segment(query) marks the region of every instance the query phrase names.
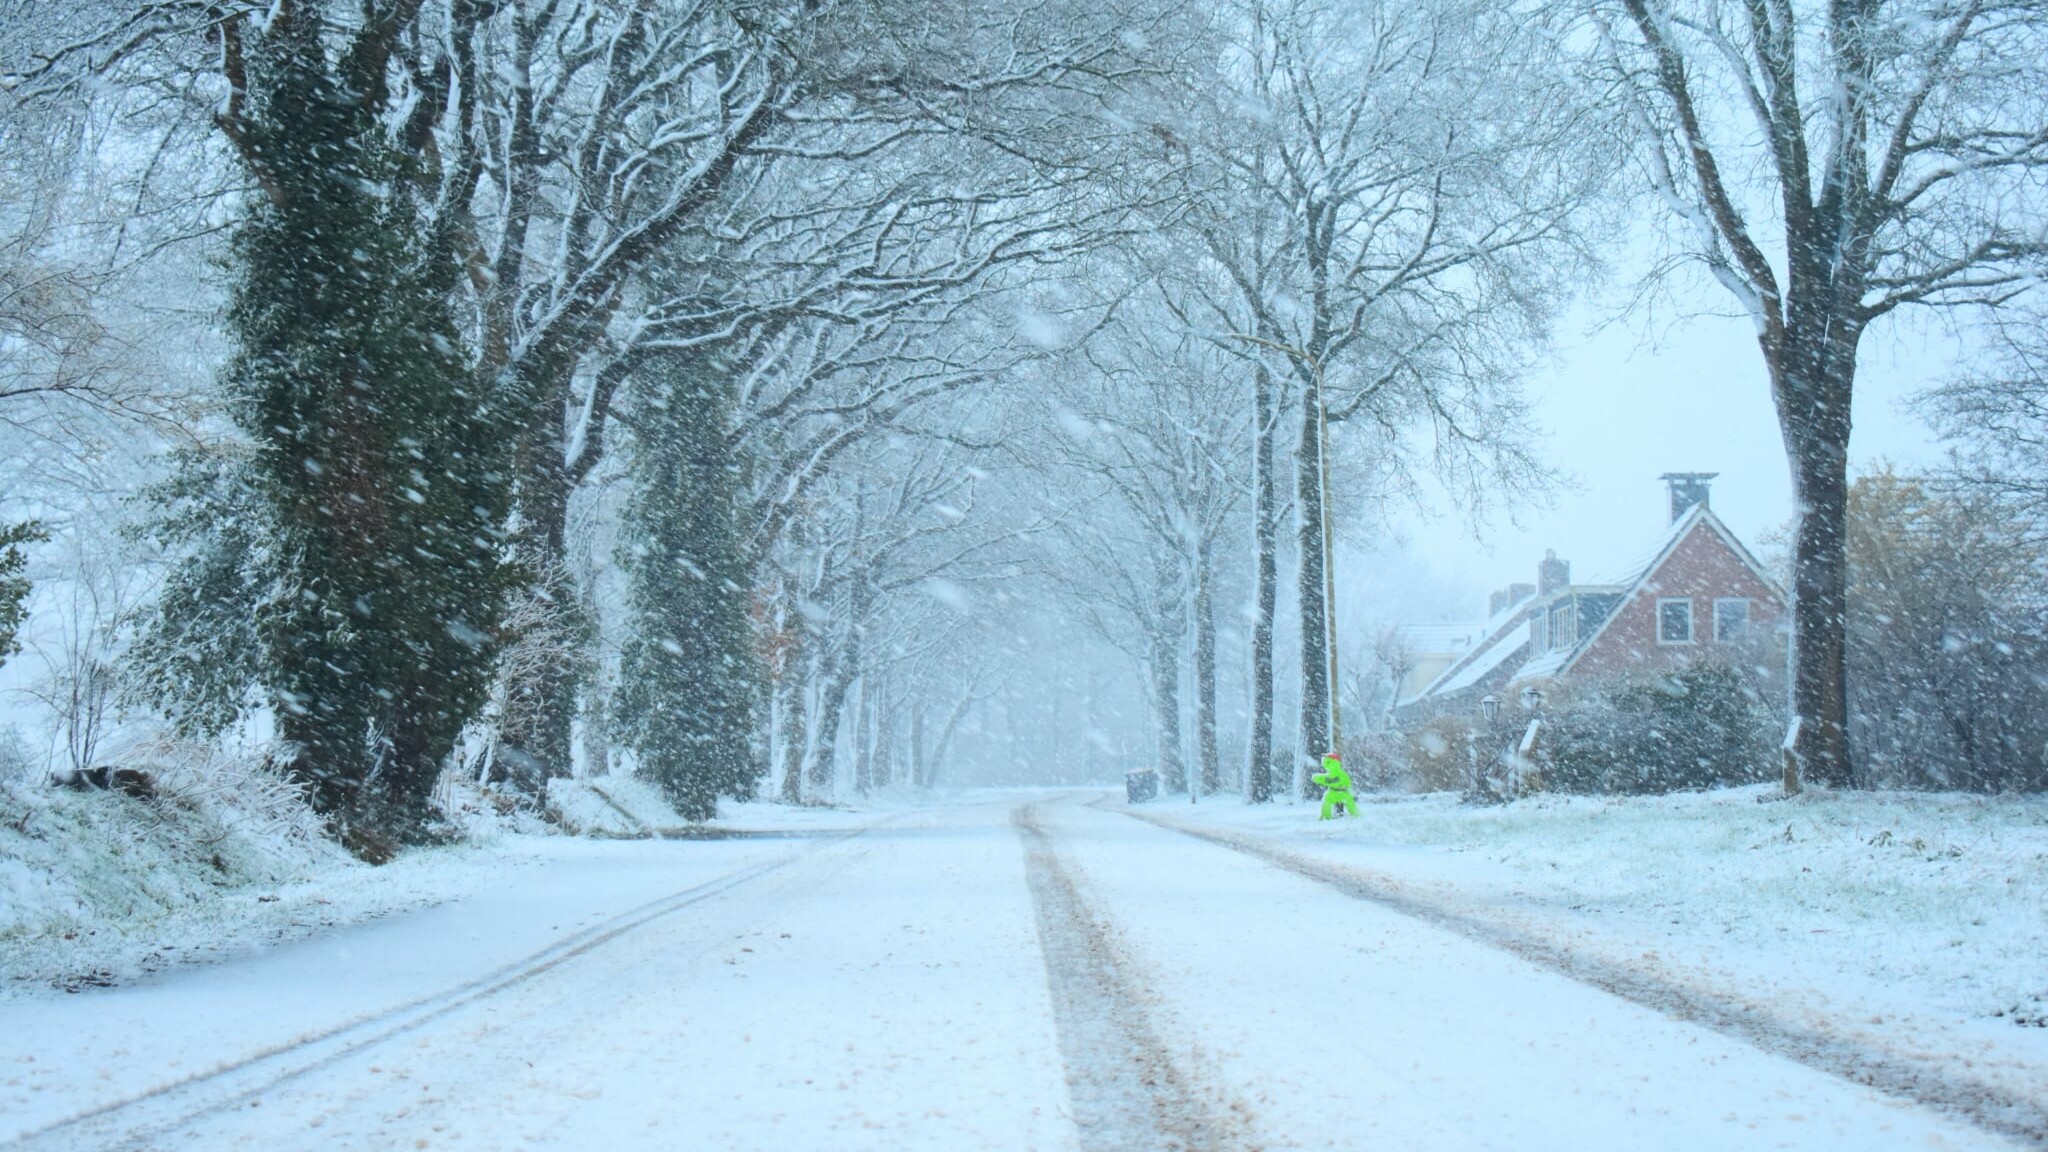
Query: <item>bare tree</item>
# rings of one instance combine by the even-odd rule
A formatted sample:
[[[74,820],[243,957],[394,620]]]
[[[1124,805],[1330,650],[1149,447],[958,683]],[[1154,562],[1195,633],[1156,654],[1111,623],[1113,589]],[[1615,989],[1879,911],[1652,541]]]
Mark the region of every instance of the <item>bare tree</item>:
[[[1916,403],[1955,448],[1947,479],[1958,485],[2017,509],[2036,535],[2048,540],[2048,314],[2038,305],[2026,308],[2009,307],[1994,314],[1990,332],[1992,359],[1929,390]]]
[[[1217,542],[1234,526],[1247,494],[1242,480],[1248,443],[1237,364],[1211,342],[1183,331],[1155,292],[1125,302],[1114,325],[1079,348],[1046,384],[1051,402],[1039,437],[1020,440],[1015,452],[1029,466],[1075,476],[1086,493],[1100,493],[1099,509],[1065,523],[1060,538],[1071,555],[1060,558],[1065,589],[1100,608],[1097,631],[1137,657],[1148,676],[1164,780],[1169,789],[1217,790],[1223,784],[1218,746],[1216,596],[1222,577],[1214,561]],[[1192,664],[1195,775],[1185,772],[1181,685],[1185,664]]]
[[[827,338],[837,370],[778,374],[792,388],[733,432],[736,445],[818,410],[843,424],[835,435],[800,426],[791,442],[813,441],[782,489],[791,500],[850,443],[933,394],[976,379],[971,371],[826,397],[804,383],[841,378],[849,362],[886,360],[890,311],[935,307],[1008,267],[1055,258],[1129,206],[1077,198],[1099,178],[1103,98],[1144,66],[1138,51],[1172,4],[1048,5],[1021,15],[978,3],[941,22],[864,3],[647,5],[613,0],[479,4],[461,0],[393,0],[356,9],[309,0],[314,16],[353,44],[346,67],[404,147],[420,155],[430,210],[462,268],[476,366],[527,412],[518,458],[517,540],[530,570],[562,570],[569,501],[615,440],[605,433],[616,397],[649,356],[716,341],[751,346]],[[265,33],[262,5],[172,2],[83,8],[38,27],[0,66],[15,93],[78,94],[91,85],[181,84],[194,109],[206,105],[260,191],[264,174],[247,147],[244,42]],[[562,670],[530,665],[507,691],[501,743],[553,774],[567,771],[579,678]]]
[[[1810,779],[1837,786],[1853,782],[1845,660],[1847,468],[1857,356],[1870,325],[1903,306],[1997,306],[2039,275],[2048,252],[2036,188],[2048,164],[2048,7],[2034,0],[1940,2],[1749,0],[1598,0],[1590,4],[1607,62],[1638,127],[1640,165],[1681,230],[1677,241],[1741,304],[1754,323],[1792,475],[1798,519],[1794,542],[1794,649],[1791,704],[1797,723],[1796,765]]]
[[[1329,742],[1333,715],[1329,662],[1325,426],[1364,425],[1361,442],[1382,456],[1411,454],[1474,497],[1526,487],[1542,473],[1529,454],[1525,406],[1515,384],[1526,347],[1541,338],[1581,259],[1578,215],[1598,181],[1591,117],[1567,83],[1561,34],[1532,9],[1483,3],[1343,4],[1314,0],[1247,0],[1226,8],[1222,62],[1172,114],[1175,139],[1185,142],[1194,191],[1183,219],[1214,271],[1214,286],[1195,281],[1180,307],[1188,323],[1253,365],[1259,605],[1273,604],[1267,567],[1277,503],[1271,437],[1289,406],[1297,426],[1293,455],[1301,645],[1298,787],[1306,789],[1312,754]],[[1253,789],[1260,794],[1262,738],[1254,727]],[[1255,635],[1254,664],[1270,659],[1270,640]],[[1380,474],[1405,475],[1411,463],[1381,460]]]

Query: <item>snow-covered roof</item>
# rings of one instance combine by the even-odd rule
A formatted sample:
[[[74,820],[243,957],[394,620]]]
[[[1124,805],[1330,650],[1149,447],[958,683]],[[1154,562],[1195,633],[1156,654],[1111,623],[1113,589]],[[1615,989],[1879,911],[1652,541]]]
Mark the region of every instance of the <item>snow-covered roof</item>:
[[[1507,627],[1483,650],[1471,659],[1450,670],[1424,691],[1423,695],[1448,695],[1470,688],[1498,668],[1528,643],[1528,629],[1523,626]]]
[[[1666,531],[1654,544],[1602,578],[1589,583],[1622,588],[1632,587],[1646,576],[1708,512],[1706,505],[1695,505],[1684,514],[1669,524]]]
[[[1413,652],[1419,655],[1464,653],[1487,634],[1484,622],[1468,621],[1464,622],[1402,625],[1397,630],[1397,635]]]
[[[1473,627],[1477,630],[1476,640],[1484,646],[1472,656],[1454,662],[1412,696],[1399,702],[1405,704],[1433,695],[1459,691],[1471,685],[1504,662],[1526,639],[1526,611],[1535,598],[1532,594],[1514,602],[1482,623]]]
[[[1580,647],[1576,645],[1570,648],[1556,648],[1532,657],[1510,679],[1510,683],[1532,678],[1554,675]]]
[[[1502,629],[1521,622],[1526,610],[1535,597],[1532,589],[1531,594],[1515,601],[1491,617],[1482,625],[1484,637],[1493,637]]]

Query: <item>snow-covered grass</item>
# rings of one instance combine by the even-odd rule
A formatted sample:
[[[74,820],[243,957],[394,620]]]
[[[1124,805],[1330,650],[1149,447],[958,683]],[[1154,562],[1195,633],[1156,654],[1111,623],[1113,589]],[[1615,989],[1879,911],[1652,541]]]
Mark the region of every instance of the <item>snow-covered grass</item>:
[[[1769,786],[1642,798],[1537,797],[1502,806],[1465,805],[1452,796],[1368,798],[1359,819],[1318,823],[1313,806],[1208,804],[1161,814],[1259,836],[1300,853],[1374,873],[1434,901],[1679,981],[1770,1004],[1800,1022],[1853,1033],[1859,1042],[1981,1059],[2048,1081],[2048,799],[1874,792],[1818,793],[1777,801]]]
[[[878,792],[851,802],[794,806],[762,799],[741,803],[721,799],[716,817],[702,822],[686,821],[665,799],[656,785],[629,774],[578,778],[559,778],[548,781],[547,802],[549,816],[563,832],[600,839],[687,838],[845,830],[871,823],[873,813],[929,804],[930,796],[914,790]]]
[[[858,807],[796,807],[764,802],[722,805],[718,819],[693,827],[676,815],[653,786],[627,775],[550,782],[551,826],[525,810],[507,811],[468,782],[446,777],[436,799],[463,841],[449,847],[411,850],[383,868],[362,865],[320,832],[320,822],[293,788],[253,754],[233,755],[164,742],[125,748],[115,762],[148,774],[152,798],[58,787],[17,760],[0,772],[0,996],[123,982],[149,972],[266,947],[332,927],[460,898],[499,878],[504,870],[553,857],[542,838],[561,831],[597,839],[822,832],[850,829],[872,821],[874,808],[900,807],[911,799],[886,797]]]
[[[293,789],[259,760],[162,743],[128,749],[120,765],[148,773],[151,797],[65,788],[19,769],[0,777],[0,994],[117,982],[172,965],[230,954],[401,909],[439,902],[483,884],[502,852],[488,826],[468,821],[469,841],[455,847],[411,852],[384,869],[362,865],[320,832],[319,821]]]

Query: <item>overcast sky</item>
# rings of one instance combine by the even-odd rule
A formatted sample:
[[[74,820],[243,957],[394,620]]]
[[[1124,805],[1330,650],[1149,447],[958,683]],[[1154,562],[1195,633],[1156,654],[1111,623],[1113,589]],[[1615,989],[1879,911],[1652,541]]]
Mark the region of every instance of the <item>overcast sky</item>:
[[[1401,518],[1406,548],[1351,558],[1355,572],[1338,571],[1346,600],[1365,615],[1429,619],[1480,616],[1487,590],[1532,577],[1546,547],[1571,562],[1576,579],[1591,579],[1630,561],[1652,543],[1668,518],[1665,487],[1656,477],[1667,471],[1718,472],[1710,498],[1717,513],[1754,549],[1763,535],[1787,523],[1792,513],[1787,466],[1750,321],[1726,315],[1727,303],[1701,286],[1650,316],[1616,318],[1619,298],[1591,301],[1562,324],[1554,362],[1530,382],[1538,419],[1548,430],[1548,459],[1569,474],[1569,486],[1553,494],[1554,506],[1522,509],[1519,526],[1497,516],[1476,540],[1469,520],[1452,512],[1416,513]],[[1926,318],[1912,316],[1881,323],[1865,338],[1855,406],[1852,460],[1860,466],[1884,457],[1904,465],[1932,462],[1941,450],[1922,422],[1901,408],[1902,401],[1944,373],[1957,354],[1955,340]]]

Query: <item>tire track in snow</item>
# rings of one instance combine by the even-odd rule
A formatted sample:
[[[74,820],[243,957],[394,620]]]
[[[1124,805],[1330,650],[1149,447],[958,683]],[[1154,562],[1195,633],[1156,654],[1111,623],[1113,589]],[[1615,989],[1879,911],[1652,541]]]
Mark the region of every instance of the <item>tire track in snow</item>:
[[[1027,881],[1032,897],[1059,1043],[1083,1152],[1225,1152],[1257,1149],[1246,1137],[1242,1114],[1219,1115],[1202,1097],[1154,1032],[1144,1006],[1147,996],[1127,970],[1115,946],[1056,855],[1051,838],[1039,822],[1035,804],[1013,810],[1012,820],[1025,844]]]
[[[1493,948],[1657,1012],[1731,1036],[1766,1052],[1956,1117],[1987,1131],[2048,1150],[2048,1104],[1957,1072],[1907,1060],[1792,1021],[1754,1004],[1575,951],[1569,946],[1435,901],[1388,875],[1313,859],[1251,836],[1189,825],[1155,814],[1119,806],[1130,817],[1252,857],[1283,870]]]
[[[466,1006],[518,986],[640,928],[780,870],[823,849],[862,835],[885,821],[841,833],[823,834],[808,848],[756,863],[629,909],[475,979],[410,1002],[289,1041],[1,1140],[0,1149],[71,1148],[73,1140],[90,1140],[89,1147],[130,1145],[169,1133],[196,1120],[241,1108],[277,1087],[337,1063],[365,1049],[419,1029]],[[123,1115],[150,1107],[170,1107],[171,1117],[152,1116],[128,1127]]]

